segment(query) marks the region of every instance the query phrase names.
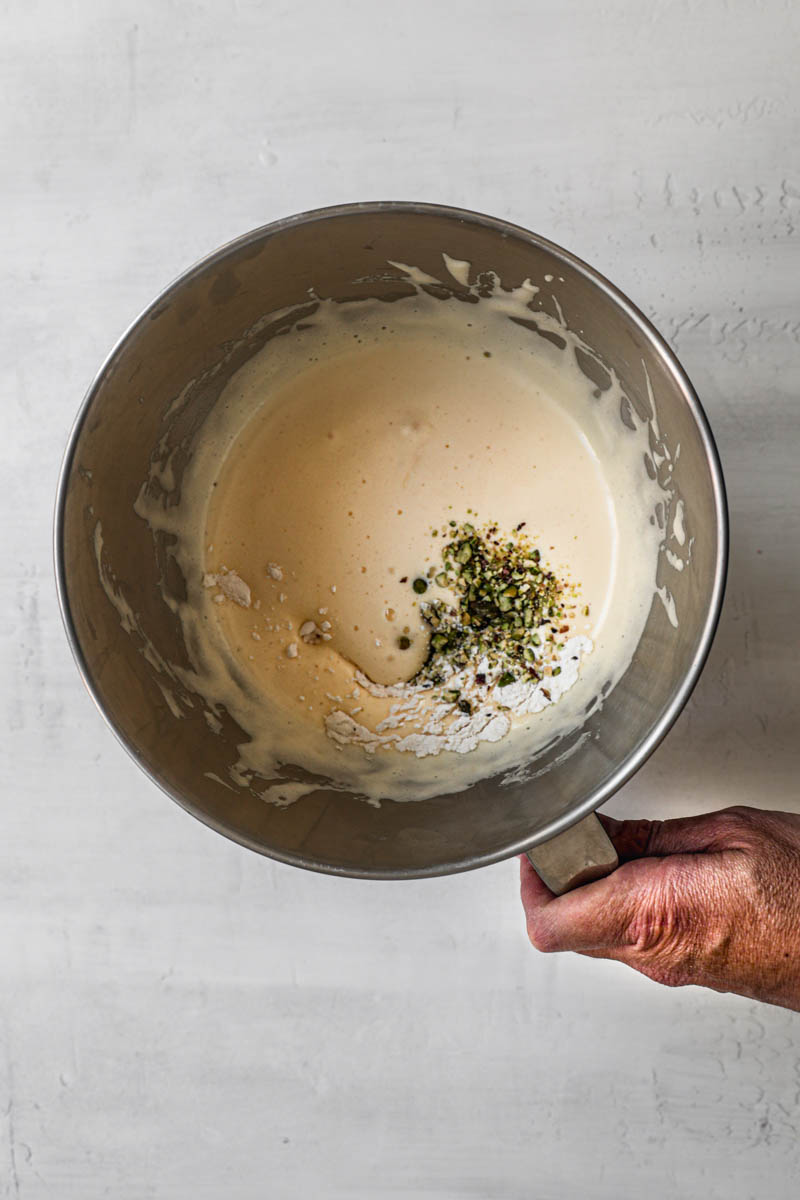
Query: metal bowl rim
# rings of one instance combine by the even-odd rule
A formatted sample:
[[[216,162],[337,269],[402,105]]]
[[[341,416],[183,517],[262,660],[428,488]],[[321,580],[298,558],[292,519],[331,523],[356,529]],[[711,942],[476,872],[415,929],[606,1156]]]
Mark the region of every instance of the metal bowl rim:
[[[598,271],[566,249],[514,223],[466,209],[433,203],[406,201],[371,201],[335,205],[306,211],[259,226],[223,244],[173,279],[127,327],[106,357],[89,386],[74,421],[65,450],[58,480],[53,526],[55,581],[59,606],[68,642],[82,679],[99,712],[122,747],[150,779],[184,810],[218,833],[243,846],[288,865],[346,877],[389,880],[435,877],[487,866],[523,852],[554,837],[599,808],[635,774],[657,748],[679,716],[697,682],[710,651],[722,609],[728,565],[729,521],[725,486],[719,454],[705,411],[684,369],[660,333],[631,300]],[[193,278],[226,259],[234,251],[297,226],[340,217],[395,212],[439,216],[487,228],[544,249],[599,289],[640,331],[675,382],[697,426],[710,472],[716,512],[717,552],[713,585],[697,649],[684,679],[646,737],[619,766],[615,772],[580,805],[548,823],[534,835],[513,842],[499,850],[419,869],[345,868],[307,856],[275,851],[208,815],[155,772],[106,711],[77,636],[68,599],[63,535],[67,489],[77,445],[92,403],[123,347],[150,315]]]

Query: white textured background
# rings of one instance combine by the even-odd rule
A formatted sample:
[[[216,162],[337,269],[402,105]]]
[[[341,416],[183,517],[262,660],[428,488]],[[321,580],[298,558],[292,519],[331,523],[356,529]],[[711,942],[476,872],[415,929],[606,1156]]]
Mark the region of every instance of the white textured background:
[[[782,0],[616,0],[575,2],[315,0],[256,4],[248,0],[30,0],[0,4],[2,271],[2,697],[5,727],[0,855],[0,1195],[14,1200],[344,1198],[443,1200],[678,1198],[789,1200],[800,1175],[800,1016],[705,992],[663,990],[611,963],[535,956],[524,939],[514,863],[440,881],[383,885],[312,876],[256,857],[196,824],[148,783],[117,746],[84,693],[60,628],[51,573],[50,520],[59,457],[82,393],[117,335],[167,281],[208,250],[251,227],[304,208],[360,198],[426,199],[477,208],[531,227],[589,259],[637,301],[675,345],[708,410],[726,466],[734,530],[726,613],[706,673],[677,729],[609,811],[660,816],[742,802],[798,807],[800,444],[800,8]]]

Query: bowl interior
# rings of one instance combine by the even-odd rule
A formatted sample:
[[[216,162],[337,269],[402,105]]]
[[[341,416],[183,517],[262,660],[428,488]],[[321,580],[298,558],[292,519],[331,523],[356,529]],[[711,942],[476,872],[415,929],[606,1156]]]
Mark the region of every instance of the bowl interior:
[[[59,590],[70,637],[87,684],[118,737],[152,778],[189,811],[222,833],[281,860],[335,872],[384,877],[436,874],[491,862],[545,839],[601,803],[634,772],[673,722],[699,674],[716,625],[724,582],[726,547],[725,502],[717,455],[700,406],[669,351],[635,310],[594,272],[555,246],[501,222],[435,206],[388,204],[326,210],[257,230],[213,255],[173,284],[124,336],[93,384],[69,446],[62,477],[56,531]],[[210,732],[198,702],[180,691],[172,667],[189,666],[179,626],[158,592],[159,573],[176,570],[163,539],[157,542],[132,509],[158,443],[173,448],[178,479],[196,433],[231,375],[288,322],[262,318],[289,305],[314,305],[312,295],[342,300],[376,295],[389,302],[409,294],[410,286],[388,260],[409,263],[441,279],[443,253],[471,263],[471,272],[495,271],[507,288],[554,275],[553,291],[544,286],[532,305],[564,318],[617,374],[632,405],[642,417],[657,411],[658,430],[653,432],[677,457],[672,482],[692,551],[689,568],[660,580],[672,593],[680,621],[674,626],[657,596],[629,670],[584,727],[537,758],[535,777],[523,783],[490,778],[464,792],[413,804],[383,804],[378,810],[344,794],[321,790],[284,810],[265,804],[256,790],[232,785],[228,772],[246,735],[229,719],[218,736]],[[587,362],[601,390],[608,381]],[[175,693],[181,699],[181,719],[173,713]],[[675,511],[663,513],[667,534]]]

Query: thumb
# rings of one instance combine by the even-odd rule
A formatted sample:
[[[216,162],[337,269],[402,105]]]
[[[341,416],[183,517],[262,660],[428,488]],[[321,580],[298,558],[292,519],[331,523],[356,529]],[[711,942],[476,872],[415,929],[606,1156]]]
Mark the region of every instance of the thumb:
[[[543,952],[570,951],[602,954],[611,958],[637,942],[640,915],[652,910],[663,887],[663,867],[658,860],[649,859],[627,862],[607,877],[555,898],[542,884],[529,861],[524,857],[521,861],[521,896],[526,918],[528,936],[535,947]]]

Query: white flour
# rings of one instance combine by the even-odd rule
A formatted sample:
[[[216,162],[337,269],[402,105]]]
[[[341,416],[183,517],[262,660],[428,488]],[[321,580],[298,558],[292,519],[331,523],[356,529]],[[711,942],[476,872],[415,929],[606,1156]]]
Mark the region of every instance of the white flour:
[[[560,672],[536,681],[520,681],[501,687],[496,683],[500,668],[491,669],[486,659],[461,671],[448,674],[446,685],[454,688],[474,706],[470,714],[459,712],[455,704],[442,702],[422,712],[426,690],[413,683],[387,686],[375,684],[360,672],[355,673],[358,683],[373,697],[398,699],[374,731],[356,721],[353,716],[340,709],[332,711],[325,720],[326,733],[339,746],[356,745],[372,755],[380,748],[389,748],[421,758],[450,751],[460,754],[471,752],[482,742],[497,742],[511,730],[511,716],[521,717],[540,712],[560,699],[577,681],[582,657],[592,652],[592,643],[587,637],[578,636],[570,639],[552,660]],[[421,718],[425,720],[421,730],[404,734],[398,731]],[[475,679],[478,674],[485,676],[486,684],[481,686]]]

